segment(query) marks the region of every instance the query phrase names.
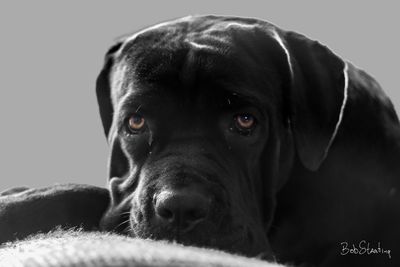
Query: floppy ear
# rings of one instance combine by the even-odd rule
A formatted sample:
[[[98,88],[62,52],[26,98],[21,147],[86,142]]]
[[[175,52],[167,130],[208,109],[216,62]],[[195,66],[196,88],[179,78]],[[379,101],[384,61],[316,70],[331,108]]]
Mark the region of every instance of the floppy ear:
[[[106,136],[107,138],[112,124],[113,113],[113,109],[111,97],[110,74],[114,61],[114,54],[118,51],[121,46],[123,42],[121,41],[112,46],[108,51],[105,56],[105,60],[104,65],[100,73],[97,78],[96,85],[96,92],[99,109],[100,114],[104,130]]]
[[[325,158],[340,127],[347,98],[347,88],[348,84],[347,65],[344,61],[326,47],[299,34],[292,32],[287,32],[282,35],[284,41],[280,40],[288,59],[291,77],[291,82],[289,95],[289,117],[294,137],[297,153],[304,166],[311,170],[317,170]]]
[[[111,138],[110,129],[112,125],[113,115],[114,111],[111,96],[110,74],[114,63],[115,54],[124,42],[122,40],[111,47],[106,54],[104,66],[97,79],[96,86],[96,91],[100,114],[105,134],[109,142],[111,154],[109,160],[109,178],[116,177],[123,177],[129,170],[129,165],[128,160],[123,151],[119,139],[116,137]]]

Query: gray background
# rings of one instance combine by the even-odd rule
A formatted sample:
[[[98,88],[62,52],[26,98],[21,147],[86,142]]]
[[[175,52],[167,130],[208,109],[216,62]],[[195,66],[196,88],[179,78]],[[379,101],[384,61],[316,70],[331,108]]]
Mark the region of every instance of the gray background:
[[[364,69],[376,78],[394,102],[396,109],[400,111],[400,92],[397,85],[400,40],[398,27],[400,21],[395,1],[377,1],[370,3],[362,1],[248,1],[202,1],[148,1],[144,2],[122,1],[2,1],[0,5],[0,123],[0,190],[16,185],[41,186],[63,182],[87,183],[104,186],[107,174],[106,167],[108,150],[97,111],[95,95],[95,79],[102,65],[103,55],[115,38],[158,22],[190,14],[216,14],[258,17],[269,21],[285,29],[295,30],[326,44],[338,54]]]

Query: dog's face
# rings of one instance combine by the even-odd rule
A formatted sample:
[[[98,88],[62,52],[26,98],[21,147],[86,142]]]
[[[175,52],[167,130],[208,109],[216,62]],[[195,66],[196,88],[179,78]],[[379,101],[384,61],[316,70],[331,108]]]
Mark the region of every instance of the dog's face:
[[[275,204],[275,195],[287,175],[293,160],[293,145],[292,128],[288,122],[291,114],[286,94],[293,82],[293,65],[287,49],[272,26],[255,20],[211,17],[194,17],[160,25],[129,37],[113,48],[109,54],[105,68],[99,77],[97,90],[103,123],[111,145],[110,174],[111,206],[102,221],[102,227],[107,230],[114,230],[145,238],[176,240],[181,243],[216,248],[253,256],[262,254],[268,257],[271,251],[267,237],[268,228],[272,220]],[[320,161],[320,157],[307,150],[306,162]]]

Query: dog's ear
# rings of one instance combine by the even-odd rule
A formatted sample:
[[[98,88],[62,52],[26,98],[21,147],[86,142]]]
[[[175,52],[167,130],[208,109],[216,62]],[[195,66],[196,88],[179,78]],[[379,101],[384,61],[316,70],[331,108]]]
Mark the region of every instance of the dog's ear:
[[[105,134],[109,142],[111,151],[109,162],[109,177],[122,177],[128,173],[129,169],[129,165],[127,157],[125,156],[119,139],[114,137],[110,130],[112,126],[114,110],[112,100],[110,78],[112,68],[115,60],[115,56],[123,44],[123,39],[111,47],[106,54],[104,65],[97,79],[96,87],[96,91],[100,114]]]
[[[123,41],[118,42],[109,49],[105,56],[104,65],[100,73],[97,78],[96,85],[96,92],[99,109],[100,114],[104,130],[106,136],[107,138],[112,124],[113,116],[113,108],[111,96],[110,75],[111,70],[114,62],[114,54],[118,51],[121,46]]]
[[[326,157],[331,145],[335,138],[340,127],[346,103],[347,97],[348,76],[347,75],[347,64],[325,46],[319,43],[294,32],[287,32],[282,34],[282,39],[278,40],[285,51],[287,57],[291,78],[291,83],[287,95],[288,99],[289,117],[290,124],[293,132],[297,153],[304,166],[311,170],[317,170]]]

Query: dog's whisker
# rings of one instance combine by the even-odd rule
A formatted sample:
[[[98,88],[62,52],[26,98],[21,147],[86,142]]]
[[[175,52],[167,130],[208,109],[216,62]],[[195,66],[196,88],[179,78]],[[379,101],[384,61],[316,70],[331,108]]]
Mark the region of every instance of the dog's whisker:
[[[130,220],[128,219],[129,220],[125,220],[117,225],[117,226],[114,227],[112,231],[115,231],[120,227],[127,223],[129,224]]]
[[[130,213],[132,212],[128,211],[127,212],[123,212],[119,214],[116,215],[118,216],[130,215]]]
[[[133,232],[132,229],[131,224],[128,224],[126,228],[125,226],[125,230],[124,228],[123,232],[128,234]]]

